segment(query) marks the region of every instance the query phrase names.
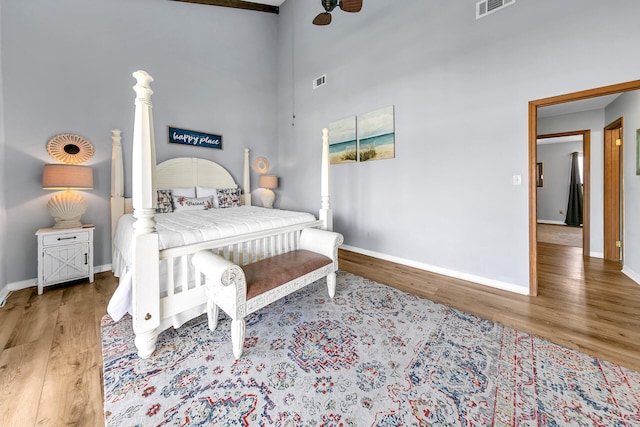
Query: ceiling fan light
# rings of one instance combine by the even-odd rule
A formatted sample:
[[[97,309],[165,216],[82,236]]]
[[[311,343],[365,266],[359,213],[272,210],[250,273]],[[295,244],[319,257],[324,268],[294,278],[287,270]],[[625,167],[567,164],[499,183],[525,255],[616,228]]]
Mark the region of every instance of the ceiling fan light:
[[[338,4],[339,3],[338,0],[321,0],[322,5],[326,12],[331,12]]]

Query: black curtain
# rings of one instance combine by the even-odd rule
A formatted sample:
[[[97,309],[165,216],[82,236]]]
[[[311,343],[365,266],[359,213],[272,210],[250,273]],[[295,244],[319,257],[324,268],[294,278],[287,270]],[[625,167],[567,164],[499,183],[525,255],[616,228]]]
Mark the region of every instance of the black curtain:
[[[582,185],[579,172],[579,154],[573,151],[572,155],[570,185],[567,212],[565,224],[572,226],[580,226],[583,221],[583,200]]]

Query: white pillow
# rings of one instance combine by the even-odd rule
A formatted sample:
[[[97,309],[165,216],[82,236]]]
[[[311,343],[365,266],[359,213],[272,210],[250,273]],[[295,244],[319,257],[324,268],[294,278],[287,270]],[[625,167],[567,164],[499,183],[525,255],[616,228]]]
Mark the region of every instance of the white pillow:
[[[196,193],[194,187],[182,187],[178,188],[172,188],[172,195],[174,198],[179,197],[185,197],[194,198],[196,197]]]
[[[211,187],[206,187],[198,186],[196,192],[197,197],[202,197],[213,196],[217,195],[217,188]]]
[[[212,202],[211,197],[194,198],[188,197],[179,196],[177,197],[173,197],[173,212],[191,210],[204,210],[212,208]]]

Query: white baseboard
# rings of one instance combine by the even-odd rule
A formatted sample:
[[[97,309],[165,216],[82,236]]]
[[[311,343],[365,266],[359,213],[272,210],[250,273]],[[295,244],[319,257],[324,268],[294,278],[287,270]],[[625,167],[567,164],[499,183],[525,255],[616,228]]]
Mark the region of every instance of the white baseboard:
[[[640,285],[640,274],[637,273],[631,269],[625,266],[623,266],[622,273],[629,277],[629,278],[635,282]]]
[[[5,285],[0,291],[0,307],[4,306],[6,302],[6,298],[8,297],[11,292],[37,286],[37,279],[33,278],[35,279],[30,279],[17,282],[10,283]]]
[[[33,278],[17,282],[13,282],[6,285],[0,290],[0,307],[4,305],[7,297],[11,292],[38,286],[37,285],[37,278]],[[104,264],[106,265],[94,266],[94,274],[111,271],[112,267],[112,264]]]
[[[499,281],[483,277],[460,272],[410,260],[350,246],[344,244],[340,248],[368,256],[381,259],[403,265],[467,281],[486,286],[511,292],[523,295],[529,295],[529,289],[509,283]]]
[[[104,264],[106,265],[94,266],[94,274],[100,273],[113,270],[112,269],[112,264]]]
[[[4,286],[1,290],[0,288],[0,307],[2,307],[4,306],[6,302],[6,298],[8,297],[11,292],[8,288],[8,286]]]

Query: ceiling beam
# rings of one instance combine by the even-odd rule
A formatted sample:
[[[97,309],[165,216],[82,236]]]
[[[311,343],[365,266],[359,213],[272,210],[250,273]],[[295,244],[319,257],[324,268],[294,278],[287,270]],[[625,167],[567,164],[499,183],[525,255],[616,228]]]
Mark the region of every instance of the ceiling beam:
[[[240,0],[173,0],[182,2],[202,4],[206,5],[219,6],[251,10],[279,14],[279,7],[277,6],[268,5],[256,3]]]

